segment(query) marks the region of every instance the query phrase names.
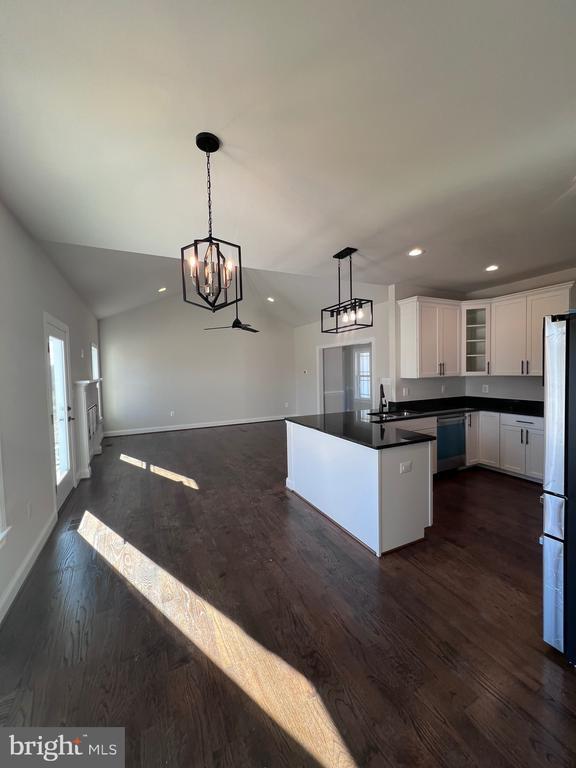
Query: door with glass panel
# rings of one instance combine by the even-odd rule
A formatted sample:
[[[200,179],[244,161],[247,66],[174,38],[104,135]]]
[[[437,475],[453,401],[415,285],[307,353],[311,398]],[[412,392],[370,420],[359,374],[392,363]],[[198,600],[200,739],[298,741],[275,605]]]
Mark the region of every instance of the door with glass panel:
[[[48,390],[50,427],[55,475],[57,506],[59,510],[73,487],[72,445],[71,424],[73,420],[70,399],[69,360],[68,359],[68,332],[66,327],[46,322],[45,327],[48,370]]]
[[[463,338],[462,373],[466,375],[486,375],[492,373],[491,366],[491,334],[490,323],[491,319],[490,304],[464,303],[462,307]]]

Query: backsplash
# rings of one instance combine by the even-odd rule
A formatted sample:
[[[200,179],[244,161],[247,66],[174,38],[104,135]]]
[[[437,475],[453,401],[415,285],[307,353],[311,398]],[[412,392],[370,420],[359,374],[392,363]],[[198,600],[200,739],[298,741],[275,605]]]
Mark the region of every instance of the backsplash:
[[[481,396],[493,398],[507,398],[544,401],[544,390],[541,377],[514,376],[510,377],[492,376],[484,376],[482,377],[465,377],[465,395],[470,396]],[[488,392],[483,391],[483,387],[488,386]]]
[[[456,397],[466,395],[466,383],[463,377],[433,377],[435,378],[415,379],[398,379],[396,383],[396,394],[395,399],[397,402],[409,400],[417,400]]]

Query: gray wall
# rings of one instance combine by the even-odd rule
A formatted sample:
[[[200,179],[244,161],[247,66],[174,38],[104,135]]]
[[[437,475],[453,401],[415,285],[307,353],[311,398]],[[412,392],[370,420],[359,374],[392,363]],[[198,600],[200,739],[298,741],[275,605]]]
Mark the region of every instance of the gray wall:
[[[297,327],[294,331],[296,411],[300,415],[322,412],[320,364],[320,350],[325,347],[349,345],[372,341],[372,353],[373,379],[375,386],[373,405],[376,403],[378,386],[383,378],[387,397],[390,397],[391,387],[390,376],[389,341],[390,325],[389,321],[390,307],[388,302],[374,304],[374,327],[351,333],[343,333],[336,336],[321,333],[320,321]]]
[[[294,413],[295,399],[293,380],[294,353],[293,329],[274,319],[265,309],[264,302],[248,295],[241,305],[241,319],[259,329],[260,333],[254,334],[238,330],[204,331],[205,327],[231,324],[233,309],[222,310],[214,314],[184,303],[180,297],[169,297],[100,321],[100,327],[105,429],[108,433],[156,429],[281,417]]]
[[[544,397],[544,390],[541,377],[531,377],[523,376],[514,377],[487,376],[483,377],[466,377],[466,390],[465,394],[469,395],[490,397],[534,400],[543,401]],[[481,391],[483,386],[488,386],[488,392]]]
[[[97,321],[34,241],[29,237],[0,203],[0,438],[3,464],[6,523],[11,527],[0,553],[0,619],[31,564],[38,548],[55,521],[55,503],[52,476],[52,462],[45,362],[43,311],[48,312],[68,325],[70,330],[72,380],[89,378],[90,372],[90,343],[98,340]]]

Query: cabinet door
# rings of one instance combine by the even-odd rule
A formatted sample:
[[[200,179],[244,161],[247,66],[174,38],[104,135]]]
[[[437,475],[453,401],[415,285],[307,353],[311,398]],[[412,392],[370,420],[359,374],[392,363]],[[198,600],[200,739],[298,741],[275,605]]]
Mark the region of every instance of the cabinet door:
[[[533,430],[529,428],[525,430],[525,474],[531,478],[538,479],[543,481],[544,471],[544,432],[539,430]]]
[[[440,305],[439,310],[440,344],[440,361],[443,366],[442,371],[443,375],[459,375],[460,371],[460,305]]]
[[[437,474],[437,440],[435,439],[431,444],[432,474]],[[417,431],[422,434],[430,435],[436,438],[437,436],[437,428],[426,428],[424,429],[418,429]]]
[[[529,375],[542,376],[543,350],[543,320],[546,315],[563,313],[569,310],[569,288],[540,294],[528,295],[527,300],[527,348],[526,357]]]
[[[466,464],[469,465],[477,463],[479,459],[479,413],[469,413],[466,417]]]
[[[505,470],[519,474],[525,474],[525,448],[524,437],[526,430],[517,426],[503,425],[500,428],[500,467]]]
[[[491,313],[491,365],[490,372],[495,375],[522,375],[523,368],[525,373],[526,349],[526,326],[527,306],[526,295],[493,301]]]
[[[500,418],[498,413],[486,412],[480,412],[479,417],[479,441],[478,462],[486,465],[500,467]]]
[[[419,337],[420,373],[420,377],[430,377],[439,375],[439,365],[440,361],[439,352],[439,309],[438,305],[427,303],[421,303],[419,310]]]

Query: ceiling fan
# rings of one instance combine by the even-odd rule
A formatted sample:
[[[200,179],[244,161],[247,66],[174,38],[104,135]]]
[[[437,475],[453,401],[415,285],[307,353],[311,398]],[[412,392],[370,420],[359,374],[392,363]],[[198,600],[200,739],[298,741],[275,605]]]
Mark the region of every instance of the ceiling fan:
[[[233,329],[238,329],[258,334],[259,330],[252,328],[250,324],[244,323],[241,322],[238,316],[238,301],[235,305],[236,309],[236,316],[231,325],[229,326],[211,327],[203,329],[206,331],[210,330]]]

